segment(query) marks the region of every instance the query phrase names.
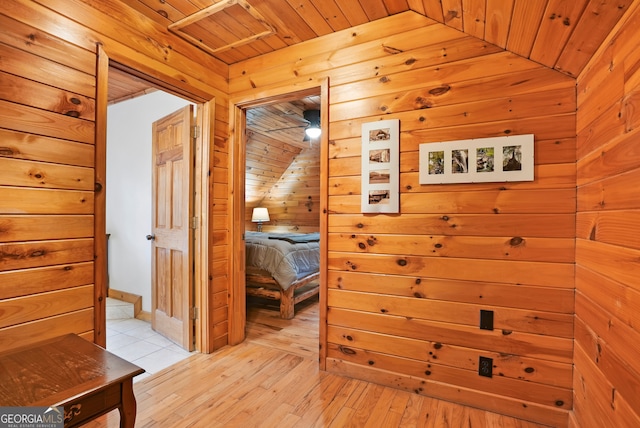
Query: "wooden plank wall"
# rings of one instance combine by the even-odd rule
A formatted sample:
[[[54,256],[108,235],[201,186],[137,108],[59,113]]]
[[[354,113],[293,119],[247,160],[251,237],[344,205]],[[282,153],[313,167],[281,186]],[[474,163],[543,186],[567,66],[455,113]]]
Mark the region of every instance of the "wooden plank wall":
[[[627,22],[613,34],[611,42],[578,78],[577,155],[577,182],[578,188],[577,211],[574,403],[575,407],[575,426],[640,426],[640,329],[640,281],[640,166],[638,162],[640,158],[640,115],[638,111],[640,88],[640,51],[636,48],[640,35],[640,8],[636,2]]]
[[[303,149],[265,137],[259,134],[248,135],[245,202],[245,230],[256,230],[256,224],[250,222],[253,208],[259,206],[268,208],[271,220],[263,225],[263,231],[286,233],[291,232],[306,233],[319,231],[320,170],[319,147],[318,142],[310,143],[308,148]]]
[[[215,148],[211,151],[217,167],[213,171],[213,201],[226,200],[228,109],[226,66],[167,32],[162,25],[152,22],[120,2],[67,0],[0,0],[0,349],[4,350],[57,335],[74,332],[101,343],[105,342],[94,329],[94,286],[97,273],[93,263],[107,255],[94,250],[96,102],[96,55],[98,42],[113,58],[129,58],[146,72],[204,100],[217,96]],[[213,218],[213,258],[219,257],[228,240],[228,229],[225,214]],[[213,287],[219,286],[223,298],[217,297],[216,307],[224,312],[226,305],[226,282],[216,280],[214,271]],[[214,203],[213,214],[220,214],[222,209]],[[227,343],[223,328],[218,341]],[[219,276],[223,278],[228,274],[226,268]]]
[[[409,11],[321,38],[230,66],[230,96],[249,97],[264,90],[282,87],[295,91],[298,83],[330,77],[328,285],[327,343],[320,344],[327,353],[327,370],[555,426],[566,426],[572,402],[575,206],[575,80]],[[418,145],[423,142],[535,133],[535,182],[420,186],[418,182]],[[401,213],[397,215],[364,215],[360,213],[360,132],[362,123],[395,117],[401,120]],[[494,311],[495,330],[479,330],[480,310]],[[493,378],[478,376],[479,356],[493,358]]]

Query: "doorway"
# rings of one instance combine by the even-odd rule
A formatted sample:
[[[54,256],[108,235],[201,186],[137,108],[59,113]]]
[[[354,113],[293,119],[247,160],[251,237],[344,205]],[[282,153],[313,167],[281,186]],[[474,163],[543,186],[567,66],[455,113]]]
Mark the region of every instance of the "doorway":
[[[282,318],[291,319],[297,311],[295,307],[317,300],[318,286],[317,278],[319,254],[318,238],[320,219],[319,203],[320,197],[320,135],[307,136],[315,130],[319,130],[320,94],[311,94],[300,98],[246,109],[245,208],[245,238],[247,253],[246,271],[251,274],[247,278],[247,312],[258,305],[275,308]],[[285,293],[277,284],[269,284],[271,277],[280,279],[279,284],[290,289]],[[285,268],[298,274],[296,278],[282,277]],[[271,264],[271,259],[278,257],[286,251],[292,251],[276,264]],[[258,269],[270,269],[271,276],[263,276]],[[282,244],[285,239],[295,239],[297,245],[289,240],[288,245]]]
[[[234,345],[245,339],[246,317],[246,304],[247,300],[245,275],[246,271],[244,233],[246,229],[248,215],[245,200],[245,174],[237,173],[232,177],[233,187],[233,248],[234,274],[233,287],[230,300],[229,344]],[[247,134],[250,130],[246,127],[248,113],[250,109],[303,99],[309,96],[320,96],[321,125],[324,130],[328,130],[328,80],[324,80],[320,85],[311,85],[292,93],[278,93],[277,90],[261,99],[231,100],[232,109],[231,123],[234,158],[233,170],[238,172],[246,170],[247,148]],[[323,132],[319,142],[320,175],[317,212],[319,217],[320,249],[320,284],[319,305],[320,319],[319,332],[320,344],[327,334],[322,321],[326,318],[326,280],[325,276],[327,227],[326,216],[328,177],[327,154],[328,132]],[[233,129],[242,130],[236,134]]]
[[[153,123],[186,106],[200,113],[201,105],[173,95],[150,83],[109,66],[109,104],[107,111],[106,166],[106,228],[108,239],[108,289],[118,296],[139,296],[142,302],[135,307],[137,318],[121,319],[116,328],[110,330],[109,325],[114,325],[113,320],[107,320],[107,348],[121,347],[113,353],[123,353],[122,357],[142,366],[150,373],[185,358],[194,347],[193,340],[178,345],[175,336],[171,341],[150,329],[153,308],[151,288],[152,279],[151,244],[147,237],[153,234],[152,216],[153,164],[152,148],[153,136]],[[190,210],[179,214],[187,217],[186,229],[190,232],[198,226],[199,221],[206,225],[208,219],[191,217]],[[205,196],[191,188],[186,191],[191,202],[177,204],[178,207],[193,206],[193,200],[202,201]],[[195,306],[192,297],[186,310],[192,339],[195,331],[201,335],[198,324],[194,325],[190,309]],[[189,238],[189,254],[194,252],[195,239]],[[198,233],[207,235],[207,226],[199,228]],[[164,153],[158,156],[163,159],[176,159]],[[195,121],[198,116],[190,113],[189,121]],[[192,273],[194,264],[183,270]],[[191,141],[191,129],[186,130]],[[175,123],[170,123],[169,128],[176,127]],[[160,324],[168,325],[165,318]],[[185,161],[190,166],[196,162]],[[109,315],[108,304],[105,312]],[[190,281],[192,287],[197,282]],[[164,182],[171,182],[172,177]],[[190,297],[195,294],[190,290]]]
[[[109,287],[111,296],[119,292],[124,292],[125,300],[132,300],[126,295],[139,296],[141,301],[136,315],[151,321],[151,304],[152,300],[151,285],[151,242],[145,237],[152,234],[152,126],[155,121],[185,106],[194,104],[160,90],[156,90],[134,98],[128,98],[119,102],[109,103],[107,117],[107,225],[109,260]]]
[[[107,119],[107,225],[109,260],[109,300],[107,304],[107,349],[142,367],[149,373],[153,373],[188,356],[193,346],[185,346],[161,328],[150,329],[153,320],[152,287],[152,247],[156,241],[149,242],[145,236],[153,234],[152,217],[152,166],[153,123],[174,111],[194,104],[160,90],[148,90],[109,103]],[[114,307],[113,297],[124,298],[125,302]],[[129,303],[131,297],[138,298],[139,302]]]

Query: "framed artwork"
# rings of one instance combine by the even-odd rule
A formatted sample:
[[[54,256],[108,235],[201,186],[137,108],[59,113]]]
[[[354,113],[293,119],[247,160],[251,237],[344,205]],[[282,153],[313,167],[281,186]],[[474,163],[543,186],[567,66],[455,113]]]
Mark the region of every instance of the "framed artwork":
[[[399,213],[399,119],[388,120],[366,123],[362,124],[362,165],[361,188],[362,192],[361,209],[362,213]]]
[[[529,133],[524,135],[509,136],[419,144],[419,184],[427,184],[493,182],[522,181],[534,181],[534,135]]]

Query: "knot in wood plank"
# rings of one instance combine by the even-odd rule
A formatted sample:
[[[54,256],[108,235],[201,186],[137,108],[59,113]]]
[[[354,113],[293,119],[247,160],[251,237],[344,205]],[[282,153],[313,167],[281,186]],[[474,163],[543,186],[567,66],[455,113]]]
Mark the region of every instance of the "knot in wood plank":
[[[0,147],[0,156],[7,157],[14,156],[18,154],[20,153],[17,150],[17,149],[9,147]]]
[[[429,90],[429,94],[436,96],[440,96],[445,94],[446,93],[451,89],[450,85],[443,85]]]
[[[339,345],[339,351],[346,355],[355,355],[356,353],[356,351],[350,348],[346,347],[342,345]]]
[[[403,53],[404,51],[400,49],[389,46],[383,44],[383,50],[388,53],[392,54],[396,54]]]
[[[521,245],[525,243],[525,239],[524,239],[521,237],[513,237],[509,242],[510,245],[514,247],[517,246]]]

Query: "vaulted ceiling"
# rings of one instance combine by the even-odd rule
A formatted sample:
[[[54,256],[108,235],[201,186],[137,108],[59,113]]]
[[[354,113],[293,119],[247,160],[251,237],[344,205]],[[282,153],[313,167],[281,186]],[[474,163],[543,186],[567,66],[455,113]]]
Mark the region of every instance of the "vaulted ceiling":
[[[574,77],[580,73],[634,0],[121,0],[182,38],[230,65],[315,38],[403,12],[414,11],[440,23]],[[302,140],[305,123],[301,113],[306,109],[319,107],[319,97],[310,97],[302,100],[259,107],[247,111],[248,160],[247,167],[248,181],[256,181],[256,194],[247,195],[258,202],[264,193],[279,177],[286,165],[308,144]],[[127,75],[115,70],[110,75],[110,100],[123,100],[149,90],[140,79],[127,80]]]
[[[313,150],[318,154],[318,139],[312,140],[305,138],[305,129],[309,123],[304,119],[303,112],[307,110],[320,110],[320,95],[313,95],[297,100],[272,104],[248,109],[247,116],[246,177],[245,202],[247,207],[253,207],[259,204],[267,195],[273,186],[277,184],[297,156],[306,149]]]
[[[573,76],[577,76],[627,9],[633,0],[123,0],[128,4],[229,65],[317,37],[410,10],[542,64]]]
[[[569,75],[577,76],[634,0],[120,0],[229,65],[334,32],[410,10]],[[301,116],[292,114],[308,107],[301,107],[307,100],[297,104],[285,104],[254,110],[248,118],[250,127],[257,126],[253,131],[263,133],[261,126],[269,122],[271,129],[266,135],[300,147],[303,121]],[[110,75],[110,103],[123,100],[151,91],[147,82],[114,70]],[[258,113],[268,115],[258,121]]]

